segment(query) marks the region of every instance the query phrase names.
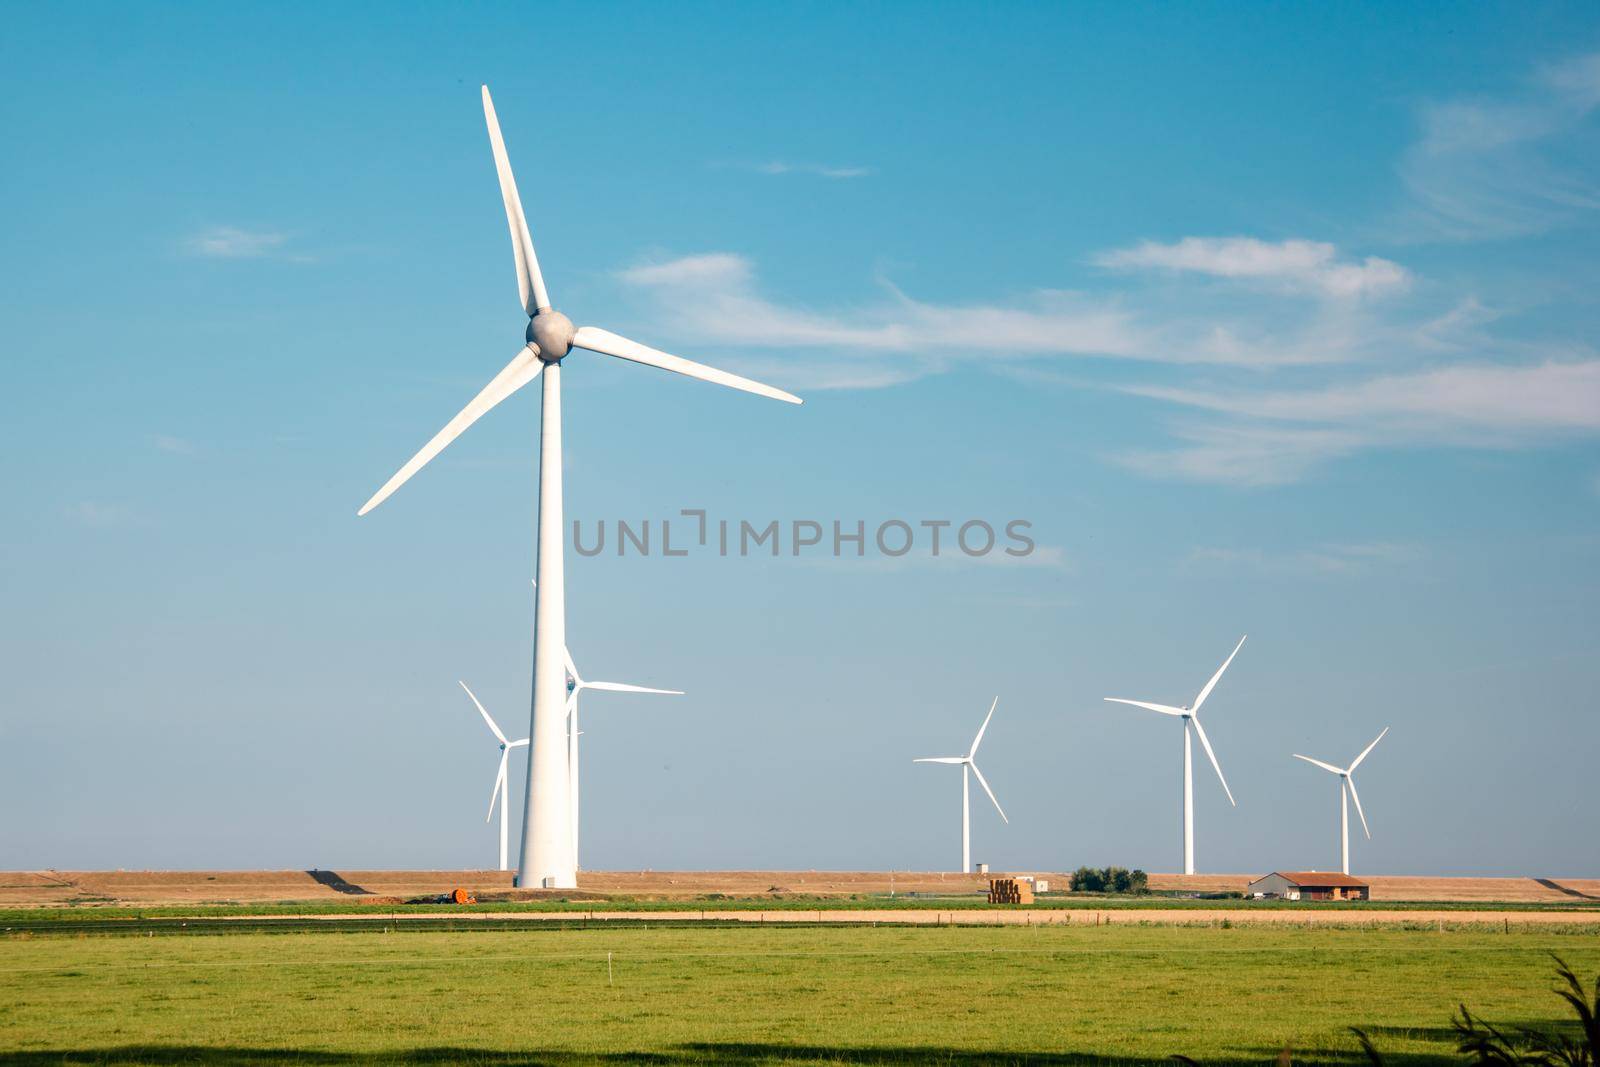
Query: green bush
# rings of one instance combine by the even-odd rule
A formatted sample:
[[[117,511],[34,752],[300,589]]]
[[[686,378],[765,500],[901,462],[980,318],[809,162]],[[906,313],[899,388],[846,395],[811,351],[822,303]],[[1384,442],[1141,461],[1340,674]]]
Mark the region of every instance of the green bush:
[[[1073,872],[1070,889],[1075,892],[1092,892],[1126,894],[1143,894],[1148,892],[1148,875],[1139,869],[1130,870],[1119,867],[1094,868],[1085,866]]]

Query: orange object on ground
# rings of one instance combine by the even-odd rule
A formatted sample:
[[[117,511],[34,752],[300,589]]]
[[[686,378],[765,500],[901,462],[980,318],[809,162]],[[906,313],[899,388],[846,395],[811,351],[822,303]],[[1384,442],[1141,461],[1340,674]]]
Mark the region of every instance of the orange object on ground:
[[[996,878],[990,880],[989,902],[997,904],[1034,904],[1033,884],[1025,880],[1013,878]]]

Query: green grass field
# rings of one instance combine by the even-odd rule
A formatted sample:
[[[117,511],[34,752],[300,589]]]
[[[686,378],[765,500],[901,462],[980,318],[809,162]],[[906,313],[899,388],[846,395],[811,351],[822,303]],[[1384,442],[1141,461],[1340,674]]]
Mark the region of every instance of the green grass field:
[[[1450,1014],[1460,1000],[1493,1020],[1529,1024],[1562,1018],[1551,984],[1553,950],[1590,979],[1600,967],[1600,933],[1153,927],[1092,928],[670,927],[356,931],[341,928],[224,934],[145,931],[145,936],[20,932],[0,936],[0,1065],[72,1062],[311,1064],[402,1062],[509,1064],[639,1061],[659,1063],[1148,1063],[1181,1053],[1206,1063],[1270,1063],[1288,1046],[1296,1063],[1362,1062],[1348,1026],[1367,1028],[1395,1064],[1431,1063],[1451,1050]]]

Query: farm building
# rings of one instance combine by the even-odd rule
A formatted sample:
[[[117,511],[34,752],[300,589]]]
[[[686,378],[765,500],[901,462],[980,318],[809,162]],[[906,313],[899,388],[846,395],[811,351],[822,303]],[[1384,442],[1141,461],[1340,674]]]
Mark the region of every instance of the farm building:
[[[1370,886],[1359,879],[1340,873],[1310,871],[1306,872],[1274,872],[1252,882],[1248,885],[1248,895],[1258,898],[1278,898],[1292,900],[1370,900]]]

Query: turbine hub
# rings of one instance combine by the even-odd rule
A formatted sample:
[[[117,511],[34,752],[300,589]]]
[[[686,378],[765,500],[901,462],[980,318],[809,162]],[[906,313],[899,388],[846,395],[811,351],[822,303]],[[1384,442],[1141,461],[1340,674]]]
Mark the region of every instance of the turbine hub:
[[[537,345],[540,359],[548,363],[557,363],[570,352],[575,329],[569,318],[558,311],[548,308],[539,310],[530,321],[525,334],[527,341]]]

